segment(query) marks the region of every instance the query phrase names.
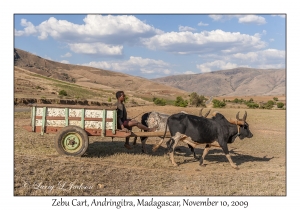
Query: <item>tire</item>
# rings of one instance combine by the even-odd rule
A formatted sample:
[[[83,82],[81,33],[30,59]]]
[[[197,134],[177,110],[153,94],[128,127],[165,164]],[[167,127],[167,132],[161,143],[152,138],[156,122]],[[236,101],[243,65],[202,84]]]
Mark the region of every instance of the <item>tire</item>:
[[[81,128],[77,126],[67,126],[62,129],[57,133],[55,141],[55,147],[57,151],[60,155],[77,156],[82,156],[86,151],[88,147],[89,143],[89,139],[87,134],[86,131]]]

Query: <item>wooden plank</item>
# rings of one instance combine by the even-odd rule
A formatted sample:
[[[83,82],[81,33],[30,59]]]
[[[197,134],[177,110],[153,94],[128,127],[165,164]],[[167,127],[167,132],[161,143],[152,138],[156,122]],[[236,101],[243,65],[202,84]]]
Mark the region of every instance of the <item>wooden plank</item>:
[[[85,116],[85,109],[83,109],[85,108],[81,109],[81,128],[84,129],[85,129],[85,118],[84,120]]]
[[[43,135],[45,130],[46,122],[47,107],[43,107],[43,110],[42,123],[41,135]]]
[[[105,137],[110,137],[123,138],[128,137],[132,134],[129,132],[127,133],[119,130],[115,130],[115,135],[112,130],[107,130],[103,133],[105,133]],[[49,126],[45,126],[45,130],[44,133],[50,134],[54,134],[56,133],[64,127],[57,127]],[[85,129],[86,133],[87,131],[88,136],[100,136],[102,135],[102,129]],[[36,126],[34,131],[38,133],[42,131],[42,126]],[[32,126],[24,126],[22,127],[28,131],[32,132]]]
[[[31,112],[31,120],[32,132],[34,132],[35,125],[36,119],[36,107],[32,107]]]
[[[129,131],[128,133],[118,130],[115,131],[115,135],[112,130],[105,130],[104,134],[106,138],[107,137],[112,137],[121,138],[130,137],[131,133]],[[101,136],[102,134],[102,129],[85,129],[89,136]]]
[[[113,123],[112,127],[113,125],[112,132],[114,134],[116,134],[117,124],[117,110],[114,110],[113,113]]]
[[[132,132],[131,135],[133,137],[162,137],[164,136],[164,132]],[[167,132],[166,135],[166,137],[171,137],[170,132]]]
[[[68,126],[69,124],[69,108],[65,108],[65,125]],[[46,117],[46,119],[47,119],[47,118]]]
[[[30,106],[37,107],[41,107],[58,108],[63,108],[78,109],[82,109],[82,108],[90,110],[104,110],[102,109],[111,110],[116,110],[117,108],[117,107],[113,105],[109,106],[96,106],[80,105],[76,105],[60,104],[33,104]]]
[[[101,113],[103,113],[103,117],[101,118],[103,118],[102,123],[102,131],[101,136],[104,137],[105,136],[106,122],[106,110],[102,110],[104,111]]]

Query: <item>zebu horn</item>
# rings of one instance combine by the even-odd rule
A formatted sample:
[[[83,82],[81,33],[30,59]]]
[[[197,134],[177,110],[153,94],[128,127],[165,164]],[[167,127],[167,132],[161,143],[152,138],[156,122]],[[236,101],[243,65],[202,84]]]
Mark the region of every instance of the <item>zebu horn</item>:
[[[199,116],[202,117],[202,112],[203,108],[201,108],[199,112]]]
[[[205,119],[209,114],[211,110],[211,109],[204,115]]]
[[[236,115],[236,119],[239,120],[239,111]]]
[[[246,121],[247,116],[247,112],[245,110],[245,113],[243,117],[243,121]]]

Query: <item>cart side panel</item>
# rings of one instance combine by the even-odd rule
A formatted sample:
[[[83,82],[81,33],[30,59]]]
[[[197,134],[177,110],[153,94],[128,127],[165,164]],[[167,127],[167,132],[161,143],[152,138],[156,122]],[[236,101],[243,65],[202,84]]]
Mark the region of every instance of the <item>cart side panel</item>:
[[[64,127],[69,125],[73,125],[81,127],[87,131],[87,128],[89,131],[93,130],[95,131],[87,133],[92,134],[99,135],[99,131],[103,136],[107,133],[111,134],[115,134],[117,125],[115,117],[116,115],[116,109],[105,109],[101,110],[97,109],[91,109],[88,107],[78,107],[74,108],[70,107],[66,108],[60,107],[45,107],[32,107],[32,121],[31,125],[33,126],[31,130],[32,131],[44,133],[52,133],[59,130]],[[103,127],[105,127],[105,132],[101,132]]]

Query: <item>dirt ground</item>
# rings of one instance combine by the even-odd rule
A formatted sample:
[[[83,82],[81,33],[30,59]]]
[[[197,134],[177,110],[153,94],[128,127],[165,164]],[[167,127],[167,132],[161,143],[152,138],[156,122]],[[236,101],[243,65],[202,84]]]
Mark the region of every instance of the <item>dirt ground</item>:
[[[237,140],[228,147],[233,161],[239,166],[239,170],[233,169],[230,165],[221,149],[211,149],[206,158],[206,167],[200,167],[198,161],[194,159],[192,153],[184,143],[179,144],[175,154],[175,160],[179,166],[174,168],[166,152],[165,144],[155,152],[151,152],[152,146],[160,139],[151,137],[147,141],[147,154],[141,153],[140,139],[137,145],[131,150],[127,150],[124,146],[124,139],[116,139],[96,137],[90,137],[90,143],[86,154],[81,157],[75,157],[59,156],[54,147],[55,135],[46,134],[42,136],[38,133],[27,132],[22,126],[30,124],[30,112],[16,112],[14,120],[14,196],[41,196],[45,195],[56,196],[151,196],[215,196],[219,195],[226,196],[232,195],[245,196],[286,196],[286,110],[275,110],[247,109],[248,116],[247,121],[254,136],[250,139]],[[139,106],[128,108],[128,116],[139,120],[142,114],[149,111],[157,111],[169,114],[177,113],[182,110],[192,114],[198,115],[199,109],[194,107],[182,108],[171,106]],[[237,112],[242,116],[246,109],[217,109],[227,118],[234,118]],[[202,155],[204,145],[196,149],[197,155]],[[204,109],[204,113],[209,109]],[[211,113],[216,110],[212,109]]]

